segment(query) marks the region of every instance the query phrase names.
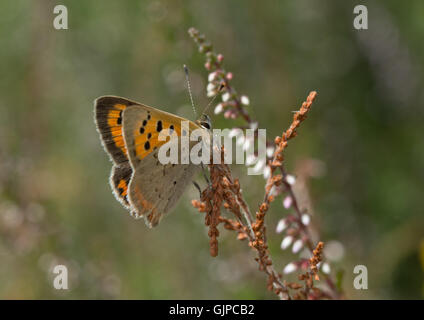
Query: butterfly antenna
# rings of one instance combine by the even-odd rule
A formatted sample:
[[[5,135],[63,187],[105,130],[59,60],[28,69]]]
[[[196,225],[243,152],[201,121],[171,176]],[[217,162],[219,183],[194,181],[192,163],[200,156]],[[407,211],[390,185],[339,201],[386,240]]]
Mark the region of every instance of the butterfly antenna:
[[[205,114],[208,109],[218,95],[225,86],[224,82],[223,84],[222,82],[218,90],[211,99],[210,101],[203,111],[203,114]]]
[[[194,113],[196,118],[197,118],[197,113],[195,108],[193,99],[192,95],[190,82],[189,79],[189,74],[187,66],[184,63],[184,68],[186,80],[189,94],[191,103],[193,110]]]

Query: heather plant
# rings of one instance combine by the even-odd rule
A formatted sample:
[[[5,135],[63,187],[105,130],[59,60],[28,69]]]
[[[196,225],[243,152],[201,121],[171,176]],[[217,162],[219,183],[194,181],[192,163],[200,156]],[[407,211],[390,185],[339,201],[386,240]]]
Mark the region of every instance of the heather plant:
[[[292,122],[288,129],[271,141],[267,141],[267,153],[266,162],[246,161],[246,165],[256,162],[254,170],[261,171],[265,179],[264,198],[262,202],[253,214],[243,195],[239,180],[233,177],[230,167],[222,161],[221,164],[209,163],[210,178],[211,182],[200,194],[200,200],[193,200],[192,205],[205,215],[205,225],[209,228],[208,233],[210,240],[210,254],[214,257],[218,255],[219,224],[223,225],[225,229],[235,231],[239,240],[247,242],[249,247],[256,252],[256,260],[260,270],[266,274],[268,290],[272,291],[281,299],[340,299],[342,295],[330,273],[330,268],[323,253],[324,242],[312,237],[310,215],[301,208],[293,188],[296,178],[288,173],[285,166],[285,152],[289,141],[296,137],[299,126],[307,117],[317,93],[313,90],[294,114]],[[240,96],[231,83],[233,73],[225,71],[223,64],[224,56],[214,52],[212,44],[196,29],[190,28],[188,32],[197,45],[200,53],[206,57],[205,68],[209,73],[208,77],[207,94],[210,98],[220,94],[222,100],[214,108],[214,114],[223,114],[225,118],[235,120],[241,117],[247,125],[242,129],[253,129],[256,137],[260,126],[251,116],[247,108],[251,101],[246,95]],[[284,235],[281,245],[281,250],[287,250],[291,245],[293,253],[297,254],[302,250],[308,254],[308,258],[298,256],[286,265],[281,274],[274,265],[268,246],[268,228],[265,218],[270,212],[270,204],[279,197],[283,197],[283,207],[294,212],[281,219],[276,227],[276,231]],[[282,273],[290,273],[298,271],[298,282],[286,282]],[[255,143],[246,139],[242,142],[248,146]],[[325,285],[321,285],[320,273],[324,275]],[[225,152],[222,147],[221,152],[223,161]],[[234,131],[241,129],[238,127],[233,127]]]

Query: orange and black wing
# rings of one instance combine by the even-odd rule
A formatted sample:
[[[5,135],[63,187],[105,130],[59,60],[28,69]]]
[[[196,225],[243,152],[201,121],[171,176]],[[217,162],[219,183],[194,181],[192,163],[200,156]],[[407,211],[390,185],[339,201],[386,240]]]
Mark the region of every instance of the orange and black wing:
[[[95,100],[95,120],[98,132],[100,133],[102,143],[105,149],[110,156],[112,160],[117,166],[128,162],[127,148],[126,147],[123,135],[123,112],[128,106],[137,104],[138,103],[123,98],[112,96],[104,96]]]

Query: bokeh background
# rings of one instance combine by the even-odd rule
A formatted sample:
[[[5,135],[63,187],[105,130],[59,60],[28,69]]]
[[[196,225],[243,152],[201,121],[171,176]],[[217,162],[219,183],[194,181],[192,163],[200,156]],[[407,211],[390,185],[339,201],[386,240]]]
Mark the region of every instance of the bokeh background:
[[[331,272],[344,275],[342,284],[348,298],[365,299],[424,298],[424,221],[423,210],[424,182],[423,95],[424,2],[420,0],[400,1],[367,1],[370,29],[359,31],[353,28],[353,8],[358,1],[254,1],[65,1],[6,0],[0,4],[0,298],[119,299],[204,299],[275,298],[266,290],[265,277],[257,269],[251,250],[227,231],[221,232],[219,257],[209,257],[207,232],[202,217],[190,204],[198,192],[190,185],[177,209],[152,230],[147,229],[143,221],[134,221],[112,195],[107,181],[111,164],[102,148],[93,120],[93,100],[100,95],[111,94],[127,97],[193,119],[181,65],[189,65],[194,96],[199,108],[206,105],[207,74],[203,58],[187,34],[188,27],[195,26],[212,41],[216,50],[225,55],[225,68],[234,74],[233,83],[238,92],[250,96],[250,111],[271,138],[289,126],[292,115],[311,90],[318,90],[318,97],[308,118],[286,153],[288,171],[298,176],[304,188],[298,194],[313,216],[313,224],[322,239],[334,249]],[[279,201],[275,202],[267,218],[271,251],[278,271],[295,258],[290,250],[280,251],[281,236],[274,232],[278,220],[288,214]],[[264,180],[259,176],[246,176],[246,168],[234,166],[234,174],[240,177],[249,204],[253,209],[262,201]],[[54,290],[52,266],[65,263],[69,270],[69,291]],[[357,292],[352,285],[354,265],[368,266],[369,290]],[[59,4],[67,5],[69,30],[55,30],[53,8]],[[231,126],[222,116],[215,116],[214,127],[221,128]]]

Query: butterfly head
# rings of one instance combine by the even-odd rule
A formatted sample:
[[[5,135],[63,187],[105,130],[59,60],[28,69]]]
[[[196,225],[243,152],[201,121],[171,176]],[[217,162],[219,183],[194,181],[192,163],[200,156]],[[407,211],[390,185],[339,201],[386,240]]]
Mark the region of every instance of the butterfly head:
[[[196,121],[198,125],[205,129],[210,130],[212,129],[212,125],[210,117],[206,114],[202,114],[202,115],[199,120]]]

